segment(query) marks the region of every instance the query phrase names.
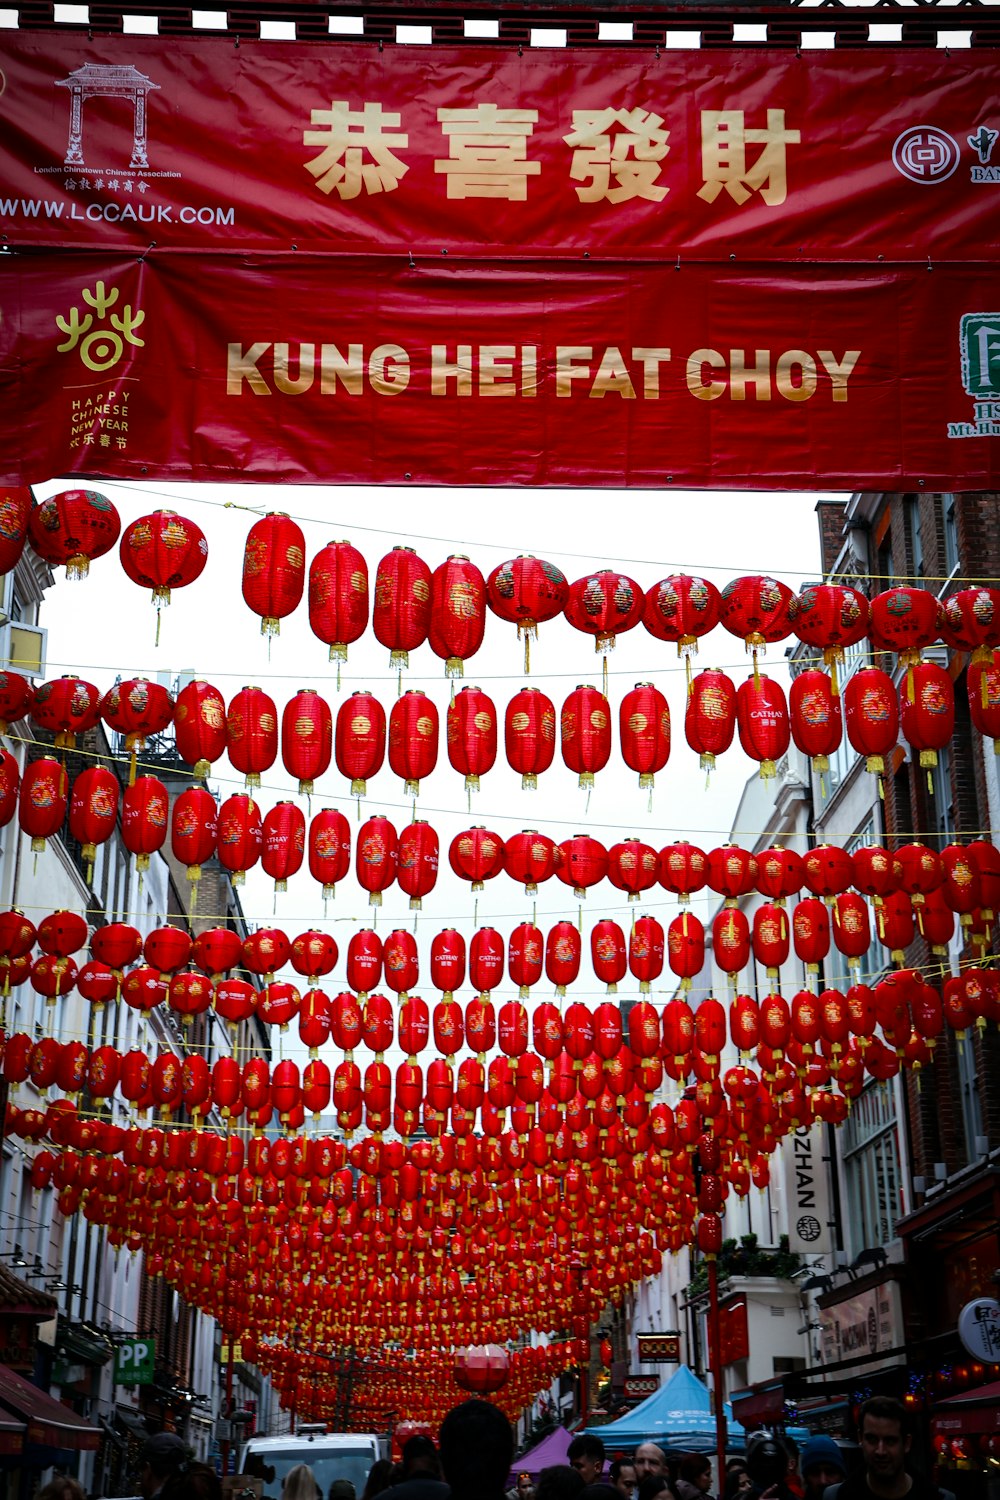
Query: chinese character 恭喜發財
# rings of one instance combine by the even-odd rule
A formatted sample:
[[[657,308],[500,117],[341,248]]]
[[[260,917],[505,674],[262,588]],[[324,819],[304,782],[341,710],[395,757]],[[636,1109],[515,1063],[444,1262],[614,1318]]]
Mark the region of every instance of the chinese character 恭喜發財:
[[[366,101],[360,110],[352,110],[347,101],[333,100],[329,108],[311,110],[312,130],[303,131],[303,144],[323,147],[319,155],[305,164],[321,191],[327,194],[336,191],[341,199],[354,199],[364,191],[369,194],[395,190],[409,167],[394,154],[394,148],[407,148],[409,135],[398,130],[402,116],[385,110],[380,103]]]
[[[766,129],[746,129],[744,112],[740,110],[702,111],[702,166],[704,182],[697,195],[712,203],[724,189],[738,205],[744,204],[755,190],[767,205],[776,206],[785,202],[787,192],[786,145],[800,143],[800,131],[785,128],[785,112],[781,109],[768,109]],[[747,145],[762,147],[752,165],[747,166]]]
[[[536,110],[503,108],[491,103],[481,103],[468,108],[440,108],[437,117],[449,142],[449,158],[434,160],[435,171],[447,175],[447,197],[452,198],[504,198],[514,202],[527,199],[527,177],[540,174],[540,163],[526,159],[527,140],[538,118]]]
[[[573,131],[563,139],[573,148],[572,179],[585,185],[575,188],[580,201],[621,203],[637,197],[660,202],[670,190],[658,185],[659,165],[668,153],[669,131],[664,131],[662,117],[637,107],[627,109],[573,110]]]

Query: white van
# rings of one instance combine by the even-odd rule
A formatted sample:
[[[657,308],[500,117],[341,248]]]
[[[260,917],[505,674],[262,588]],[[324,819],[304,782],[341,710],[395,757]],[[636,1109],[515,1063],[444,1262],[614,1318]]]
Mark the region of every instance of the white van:
[[[240,1472],[264,1479],[264,1495],[279,1500],[285,1479],[290,1470],[301,1464],[308,1465],[313,1472],[320,1492],[321,1500],[325,1500],[333,1480],[346,1479],[353,1483],[357,1497],[364,1490],[368,1475],[385,1444],[372,1434],[350,1433],[332,1434],[313,1429],[278,1437],[252,1437],[245,1443],[240,1456]]]

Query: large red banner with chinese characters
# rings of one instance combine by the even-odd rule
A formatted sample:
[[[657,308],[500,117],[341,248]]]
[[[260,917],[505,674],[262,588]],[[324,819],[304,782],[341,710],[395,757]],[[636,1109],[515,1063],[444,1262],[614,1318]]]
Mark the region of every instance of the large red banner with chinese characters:
[[[1000,317],[995,266],[762,269],[748,266],[503,263],[487,269],[455,260],[407,263],[321,256],[101,256],[71,251],[59,256],[13,256],[5,265],[0,347],[0,396],[7,419],[2,468],[5,481],[36,480],[58,472],[142,477],[390,483],[786,487],[992,488],[1000,484]]]
[[[0,51],[3,126],[0,230],[9,246],[277,249],[378,254],[651,258],[866,261],[988,259],[1000,246],[1000,61],[995,53],[862,49],[797,55],[764,49],[700,52],[418,47],[339,43],[285,45],[216,39],[60,36],[5,33]]]

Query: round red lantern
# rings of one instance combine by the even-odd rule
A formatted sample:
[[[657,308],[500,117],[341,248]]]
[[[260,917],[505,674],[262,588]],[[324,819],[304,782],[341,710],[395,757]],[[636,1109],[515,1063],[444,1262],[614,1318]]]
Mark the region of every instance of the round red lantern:
[[[145,748],[148,738],[160,733],[173,722],[175,703],[163,685],[142,678],[117,683],[100,701],[100,715],[109,726],[124,737],[126,750],[131,755],[130,782],[135,780],[136,752]]]
[[[808,669],[795,677],[791,683],[789,704],[792,738],[797,748],[804,754],[810,756],[813,770],[821,776],[829,769],[829,758],[840,746],[843,735],[843,719],[839,694],[835,693],[830,676],[817,669]]]
[[[808,850],[802,861],[804,883],[812,894],[823,898],[829,903],[835,895],[847,889],[852,882],[854,868],[851,856],[839,847],[828,844],[819,844]]]
[[[522,689],[509,700],[505,714],[505,752],[511,768],[522,775],[522,789],[537,789],[537,777],[551,766],[555,750],[556,726],[556,712],[552,700],[538,689],[527,687]]]
[[[764,966],[771,982],[776,984],[780,967],[787,961],[790,945],[790,931],[786,912],[783,906],[768,902],[755,909],[753,917],[752,945],[756,961]]]
[[[161,849],[167,836],[169,800],[166,786],[156,776],[141,776],[123,792],[121,825],[123,842],[128,851],[136,857],[136,866],[141,875],[149,867],[150,857]]]
[[[593,788],[595,775],[608,764],[611,750],[611,719],[607,698],[591,685],[579,685],[567,697],[563,705],[560,718],[562,756],[567,767],[578,774],[580,788]]]
[[[606,985],[608,994],[617,993],[618,982],[622,979],[627,971],[627,959],[624,933],[618,923],[604,918],[593,926],[590,937],[592,963],[596,979]],[[619,1046],[621,1041],[619,1019]]]
[[[439,859],[439,841],[437,833],[426,821],[416,820],[400,832],[397,851],[397,879],[401,888],[409,897],[410,910],[421,910],[422,898],[434,888],[437,878]]]
[[[429,567],[411,548],[397,546],[380,561],[376,575],[372,618],[373,630],[378,641],[390,649],[390,667],[400,669],[409,665],[409,652],[419,647],[427,639],[431,615],[431,572]]]
[[[690,686],[685,713],[685,737],[690,748],[699,754],[701,768],[709,772],[714,766],[718,755],[724,753],[732,743],[736,727],[736,689],[731,679],[723,672],[709,669],[696,674]]]
[[[19,721],[27,715],[31,709],[34,701],[35,690],[27,678],[15,672],[9,671],[0,671],[0,734],[7,734],[11,724]]]
[[[213,999],[214,987],[209,977],[197,971],[184,971],[173,976],[169,983],[167,1001],[169,1008],[179,1015],[184,1026],[190,1026],[195,1016],[205,1013],[209,1009]]]
[[[192,961],[212,978],[218,986],[225,974],[239,963],[242,955],[242,942],[238,933],[230,928],[217,927],[203,930],[194,940],[192,951]],[[112,959],[105,953],[97,953],[93,940],[91,946],[95,954],[110,963]]]
[[[875,899],[876,903],[893,890],[898,888],[899,872],[892,854],[880,845],[859,847],[850,857],[853,883],[858,891]]]
[[[588,889],[606,877],[608,870],[608,854],[603,844],[588,835],[580,834],[563,841],[558,847],[559,858],[555,870],[557,878],[565,884],[572,887],[575,896],[579,899],[585,898]]]
[[[708,877],[708,862],[704,851],[686,841],[676,841],[659,852],[659,881],[663,887],[679,897],[682,905],[689,904],[691,894],[704,888]]]
[[[309,795],[314,791],[315,781],[329,769],[332,753],[332,717],[329,705],[314,689],[301,689],[286,703],[281,720],[281,756],[286,771],[298,780],[298,793]]]
[[[437,763],[439,728],[438,710],[432,700],[420,690],[409,690],[396,700],[390,713],[388,734],[389,746],[388,750],[390,769],[404,780],[404,792],[409,795],[418,795],[420,781],[432,773]]]
[[[918,661],[921,650],[938,640],[944,620],[943,609],[934,595],[927,590],[908,586],[898,586],[875,595],[870,604],[869,638],[875,650],[896,652],[901,664],[909,666]]]
[[[792,929],[794,946],[797,957],[804,963],[809,973],[817,973],[820,965],[828,954],[830,945],[830,920],[826,905],[819,898],[809,897],[798,902],[793,911]]]
[[[868,632],[869,604],[864,594],[850,585],[823,583],[806,586],[791,603],[790,612],[794,632],[801,642],[823,651],[824,661],[835,674],[837,665],[844,661],[845,648],[859,644]],[[837,696],[838,688],[833,676],[833,693]]]
[[[754,887],[757,875],[756,860],[748,851],[734,844],[727,844],[711,850],[707,857],[706,873],[708,885],[719,894],[724,896],[727,905],[735,905],[738,898],[749,893]]]
[[[4,827],[11,822],[17,809],[18,797],[20,786],[20,767],[14,756],[7,749],[0,748],[0,827]]]
[[[454,1376],[456,1383],[464,1389],[478,1395],[485,1395],[502,1388],[507,1382],[510,1371],[510,1359],[506,1350],[495,1344],[465,1347],[459,1350],[455,1357]]]
[[[189,585],[201,575],[207,562],[208,548],[204,533],[195,523],[171,510],[164,509],[140,517],[125,528],[120,545],[120,560],[127,577],[136,584],[152,591],[152,600],[157,612],[157,640],[159,633],[159,610],[170,605],[172,589]]]
[[[993,649],[1000,644],[1000,589],[979,586],[960,590],[950,596],[944,603],[941,629],[942,637],[952,649],[972,652],[972,663],[990,662]]]
[[[483,927],[474,932],[469,948],[469,970],[470,980],[481,996],[492,992],[503,979],[504,967],[504,945],[500,934],[492,927]]]
[[[70,801],[69,816],[70,833],[82,846],[82,856],[88,867],[88,883],[92,882],[97,846],[106,842],[115,831],[119,797],[119,782],[112,772],[102,766],[89,766],[75,778]]]
[[[984,662],[970,662],[966,676],[967,692],[971,719],[978,732],[985,737],[992,738],[994,753],[1000,755],[1000,653],[993,651]]]
[[[263,829],[259,807],[247,793],[230,796],[220,807],[218,818],[217,854],[221,865],[230,873],[234,887],[244,884],[246,871],[254,866],[260,857],[263,844]]]
[[[449,848],[449,862],[454,873],[461,879],[470,881],[472,892],[485,889],[485,881],[496,877],[504,869],[505,855],[504,843],[500,836],[486,829],[480,824],[455,836]]]
[[[581,951],[581,938],[577,927],[571,922],[563,920],[557,923],[550,929],[546,939],[545,956],[546,977],[554,984],[559,995],[565,995],[567,986],[575,981],[579,974]]]
[[[212,762],[218,759],[226,748],[226,712],[224,698],[219,690],[205,681],[195,680],[186,684],[178,694],[174,710],[175,742],[178,753],[183,760],[193,767],[195,776],[206,777],[210,774]]]
[[[242,587],[244,600],[252,611],[261,617],[261,634],[276,635],[280,630],[280,620],[295,611],[303,595],[305,580],[305,542],[302,530],[286,513],[270,513],[252,525],[245,544]]]
[[[337,961],[338,955],[337,944],[331,935],[315,929],[309,929],[291,941],[290,962],[297,973],[306,978],[312,987],[318,980],[331,973]]]
[[[615,647],[617,635],[635,628],[644,615],[645,595],[635,580],[611,570],[599,570],[574,581],[569,588],[565,611],[566,618],[572,627],[595,638],[595,651],[605,653]]]
[[[542,935],[539,928],[533,924],[525,922],[520,924],[511,931],[508,946],[508,968],[512,982],[518,985],[519,998],[527,998],[533,985],[540,980],[543,969],[544,951]]]
[[[536,894],[539,884],[549,879],[555,872],[558,855],[554,841],[548,836],[529,828],[507,838],[505,846],[505,870],[513,880],[524,884],[525,894]]]
[[[710,1212],[700,1214],[697,1223],[696,1240],[699,1251],[707,1258],[714,1259],[722,1249],[722,1220],[718,1213]]]
[[[762,674],[754,674],[741,684],[737,693],[737,713],[740,741],[746,754],[760,763],[760,779],[771,779],[776,776],[777,761],[787,752],[790,740],[790,730],[787,704],[784,691],[779,684]]]
[[[376,907],[382,905],[382,893],[395,881],[398,855],[398,842],[395,828],[389,820],[381,816],[376,816],[367,820],[359,830],[356,847],[356,873],[359,884],[369,893],[369,904]]]
[[[362,929],[353,934],[349,942],[347,954],[347,977],[349,986],[363,998],[376,987],[381,979],[383,964],[383,945],[378,935],[373,929]]]
[[[633,924],[629,939],[628,959],[630,972],[639,980],[640,993],[649,993],[653,982],[658,979],[663,970],[665,951],[665,939],[663,925],[654,917],[643,915],[637,918]]]
[[[383,764],[386,744],[386,716],[381,704],[374,695],[366,691],[356,691],[342,704],[338,712],[336,726],[336,761],[339,772],[351,780],[351,793],[359,797],[366,794],[368,779],[376,774]]]
[[[301,868],[305,850],[305,816],[296,804],[290,801],[279,801],[266,815],[263,822],[263,842],[261,861],[264,872],[273,880],[276,894],[286,891],[288,879]]]
[[[429,632],[429,642],[434,653],[444,660],[446,677],[459,677],[463,675],[465,661],[474,656],[482,644],[485,632],[486,586],[482,573],[467,557],[456,555],[450,557],[435,570],[431,582],[431,608]]]
[[[192,886],[192,907],[196,899],[197,885],[201,877],[201,867],[215,852],[217,844],[218,818],[216,803],[210,793],[203,787],[189,787],[176,798],[172,809],[171,830],[171,847],[174,857],[187,868],[187,878]]]
[[[835,898],[832,909],[833,921],[833,938],[838,951],[846,956],[850,968],[857,969],[871,944],[871,931],[868,904],[861,896],[851,891],[838,894]]]
[[[226,739],[229,758],[234,768],[244,774],[245,786],[249,789],[258,788],[261,783],[261,775],[275,763],[278,751],[278,725],[276,707],[273,699],[259,687],[246,686],[234,696],[229,706],[226,721]]]
[[[502,619],[516,624],[518,639],[524,638],[524,671],[530,673],[530,641],[537,638],[539,625],[561,614],[568,598],[569,588],[566,578],[556,566],[529,555],[506,561],[492,571],[487,581],[487,602],[492,612]]]
[[[751,947],[749,922],[745,913],[735,906],[724,906],[715,916],[712,923],[713,949],[716,963],[729,977],[730,986],[735,994],[738,973],[745,968],[749,960]]]
[[[928,771],[938,764],[938,752],[949,744],[954,734],[955,716],[954,689],[947,670],[934,663],[918,659],[909,669],[899,686],[900,719],[903,737],[919,755],[919,765]]]
[[[899,728],[899,718],[896,694],[890,675],[877,668],[864,668],[851,675],[843,691],[846,729],[849,742],[854,750],[867,758],[867,770],[880,776],[885,770],[885,759],[896,745]]]
[[[21,780],[18,807],[18,819],[21,830],[30,836],[32,851],[36,853],[44,851],[47,839],[59,832],[66,817],[68,790],[68,780],[64,766],[52,757],[43,757],[27,763]]]
[[[491,698],[477,687],[464,687],[450,702],[447,712],[447,739],[449,760],[453,768],[464,776],[467,791],[479,790],[481,776],[486,774],[494,765],[497,753],[497,719],[495,706]]]
[[[659,859],[656,849],[635,838],[631,838],[610,847],[607,854],[608,865],[607,872],[611,884],[617,889],[627,891],[629,903],[637,901],[641,894],[656,884],[659,871]]]
[[[95,686],[70,674],[43,684],[36,689],[31,715],[36,724],[54,734],[56,748],[74,749],[77,735],[92,729],[99,721],[101,695]]]
[[[671,921],[667,930],[667,956],[670,969],[681,981],[681,988],[686,991],[690,989],[692,981],[701,971],[705,962],[705,931],[701,920],[691,912],[683,911]]]
[[[143,944],[143,955],[147,963],[154,967],[163,978],[181,969],[188,963],[192,950],[192,939],[188,933],[173,924],[166,924],[148,933]]]
[[[23,552],[27,536],[29,518],[34,504],[33,494],[30,486],[5,486],[0,489],[0,573],[7,573],[15,568]]]
[[[653,585],[645,596],[643,622],[647,630],[658,639],[677,642],[678,657],[685,656],[690,681],[690,657],[697,652],[697,642],[720,621],[721,595],[715,585],[700,577],[680,574],[670,576]]]
[[[348,541],[328,543],[315,555],[310,565],[308,579],[308,607],[310,627],[318,639],[329,646],[329,660],[341,662],[348,660],[348,646],[362,636],[369,622],[369,582],[367,565],[362,554]]]
[[[65,565],[67,579],[82,579],[88,575],[90,562],[110,551],[118,539],[121,529],[120,517],[113,502],[94,490],[75,489],[62,492],[43,501],[30,512],[27,528],[28,541],[35,552],[52,566]]]
[[[324,901],[335,895],[335,884],[347,876],[350,866],[350,826],[344,814],[333,808],[324,808],[311,819],[308,834],[308,856],[310,876],[321,884]]]
[[[662,770],[668,761],[671,746],[670,715],[666,698],[652,683],[639,683],[621,699],[619,714],[619,723],[622,757],[628,767],[639,775],[639,787],[652,789],[656,772]]]
[[[720,622],[727,631],[744,641],[746,650],[753,653],[755,679],[757,675],[758,654],[762,653],[767,644],[786,639],[792,629],[791,613],[792,593],[788,587],[772,577],[763,575],[749,575],[736,578],[727,584],[721,594]]]
[[[385,983],[395,994],[404,996],[419,982],[419,960],[416,941],[412,933],[404,929],[394,929],[383,942],[383,966]]]

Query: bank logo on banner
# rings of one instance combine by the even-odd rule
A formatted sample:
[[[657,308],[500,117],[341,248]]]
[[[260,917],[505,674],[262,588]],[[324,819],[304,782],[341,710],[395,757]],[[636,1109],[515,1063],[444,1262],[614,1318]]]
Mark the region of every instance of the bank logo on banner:
[[[989,182],[1000,183],[1000,166],[990,164],[992,155],[998,139],[1000,139],[1000,130],[994,129],[984,124],[980,126],[976,133],[967,137],[968,144],[977,153],[978,161],[971,169],[971,179],[974,183]]]
[[[977,312],[962,315],[960,326],[960,347],[962,380],[965,391],[973,400],[973,420],[948,423],[948,438],[1000,436],[1000,312]]]
[[[908,129],[898,136],[893,146],[892,159],[897,170],[911,181],[921,184],[934,184],[944,181],[953,174],[959,164],[960,154],[958,145],[948,133],[932,125],[920,125]]]

